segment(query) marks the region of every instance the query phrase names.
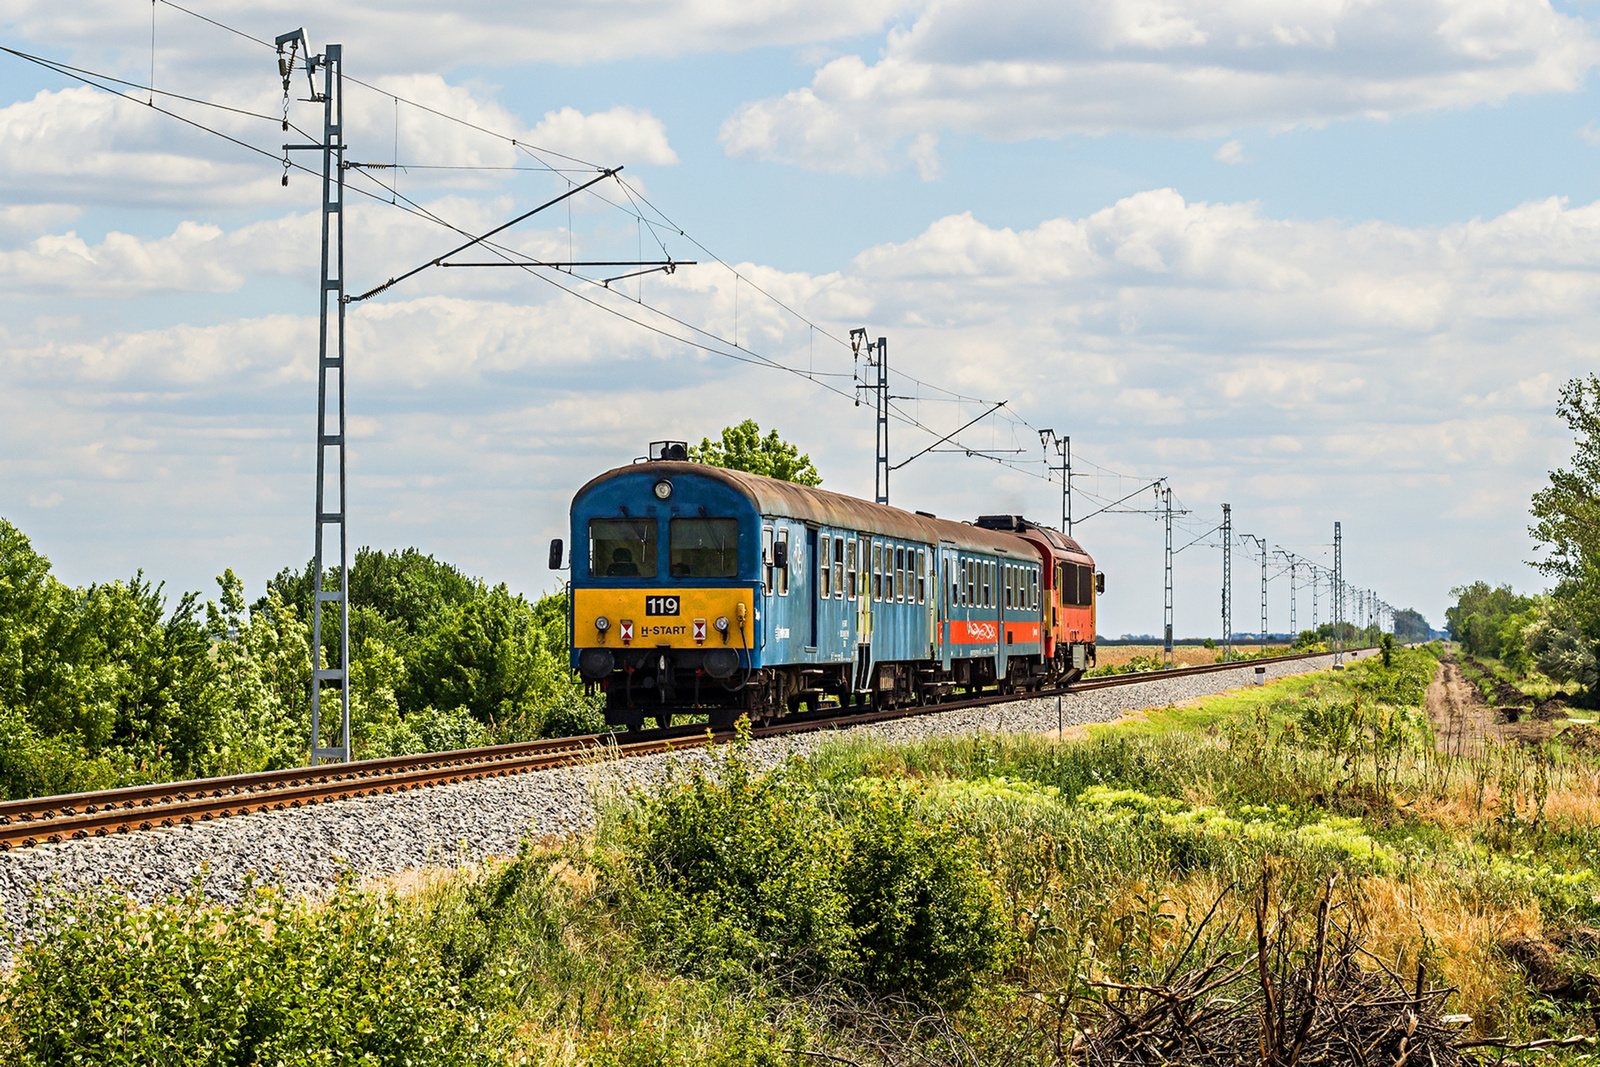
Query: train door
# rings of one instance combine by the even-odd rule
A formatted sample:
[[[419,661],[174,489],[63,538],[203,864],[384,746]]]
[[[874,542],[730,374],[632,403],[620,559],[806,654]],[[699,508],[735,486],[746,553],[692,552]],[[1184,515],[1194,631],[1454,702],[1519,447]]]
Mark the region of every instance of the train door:
[[[806,527],[807,561],[806,565],[807,585],[805,593],[809,606],[809,619],[807,651],[816,652],[818,641],[819,601],[818,595],[820,586],[818,567],[820,557],[818,544],[819,534],[817,527]]]
[[[993,596],[996,625],[996,655],[995,668],[997,681],[1005,678],[1008,670],[1009,644],[1009,634],[1007,626],[1010,620],[1010,606],[1007,602],[1010,589],[1009,577],[1011,565],[1002,559],[992,563],[995,585]]]

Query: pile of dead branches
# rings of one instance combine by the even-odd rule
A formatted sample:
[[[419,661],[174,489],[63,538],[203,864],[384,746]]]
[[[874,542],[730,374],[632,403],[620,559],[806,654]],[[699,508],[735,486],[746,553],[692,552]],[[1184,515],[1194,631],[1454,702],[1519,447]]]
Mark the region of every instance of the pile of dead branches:
[[[1301,944],[1288,914],[1272,915],[1270,875],[1263,875],[1254,902],[1254,950],[1214,951],[1197,960],[1196,945],[1236,942],[1231,927],[1203,937],[1217,912],[1215,905],[1159,985],[1095,982],[1103,991],[1103,1019],[1081,1036],[1073,1059],[1084,1065],[1216,1064],[1284,1067],[1344,1064],[1439,1067],[1475,1062],[1462,1039],[1462,1017],[1444,1013],[1451,989],[1427,987],[1422,966],[1407,980],[1366,951],[1354,926],[1330,920],[1331,887],[1318,904],[1315,937]]]

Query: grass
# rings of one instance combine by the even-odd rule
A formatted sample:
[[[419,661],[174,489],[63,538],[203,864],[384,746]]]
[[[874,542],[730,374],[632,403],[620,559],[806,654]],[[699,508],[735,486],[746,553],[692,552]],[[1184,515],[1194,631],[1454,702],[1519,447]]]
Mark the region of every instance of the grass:
[[[1359,933],[1366,965],[1453,986],[1448,1010],[1471,1016],[1470,1033],[1524,1040],[1594,1033],[1595,948],[1564,932],[1600,923],[1600,763],[1565,746],[1493,747],[1468,759],[1440,754],[1420,705],[1436,651],[1402,650],[1387,670],[1374,658],[1341,673],[1317,672],[1146,713],[1144,719],[1097,727],[1082,741],[1001,733],[891,745],[842,734],[802,760],[762,773],[733,745],[711,775],[684,768],[650,791],[610,799],[594,835],[526,847],[521,856],[471,868],[418,873],[367,888],[343,887],[328,904],[289,906],[269,894],[233,912],[180,900],[135,914],[103,897],[66,902],[20,958],[0,1006],[0,1063],[68,1063],[94,1027],[116,1036],[142,982],[183,989],[192,960],[234,977],[207,992],[215,1002],[246,1004],[211,1030],[284,1048],[278,983],[336,974],[348,1004],[380,1004],[430,1042],[408,1062],[374,1041],[371,1062],[563,1064],[1041,1063],[1074,1061],[1074,1034],[1094,1033],[1131,987],[1160,984],[1191,950],[1253,953],[1252,902],[1269,899],[1282,928],[1303,944],[1323,897],[1336,924]],[[1547,995],[1507,952],[1515,938],[1548,939],[1560,968],[1583,979]],[[291,1033],[308,1063],[335,1039],[311,1028]],[[324,942],[328,930],[374,950],[363,956]],[[195,1047],[174,1061],[232,1063]],[[381,955],[403,951],[408,961],[396,970]],[[119,951],[95,954],[110,930]],[[331,1011],[329,1026],[360,1022]]]

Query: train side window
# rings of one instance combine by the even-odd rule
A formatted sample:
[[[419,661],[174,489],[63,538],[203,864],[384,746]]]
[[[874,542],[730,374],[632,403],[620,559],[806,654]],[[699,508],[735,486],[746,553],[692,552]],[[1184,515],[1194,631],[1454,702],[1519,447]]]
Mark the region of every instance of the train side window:
[[[872,597],[875,602],[881,601],[883,594],[883,545],[879,542],[874,542],[872,546]]]
[[[1030,607],[1036,611],[1039,607],[1038,584],[1039,575],[1037,569],[1030,569]]]
[[[834,595],[836,599],[843,599],[845,595],[845,540],[841,537],[837,537],[833,539],[834,550],[833,548]]]
[[[976,561],[970,559],[965,561],[966,579],[966,589],[963,604],[970,607],[979,605],[977,590],[977,576]]]
[[[818,539],[818,584],[817,595],[819,599],[830,599],[832,594],[831,537],[823,536]]]
[[[789,567],[776,568],[776,591],[779,596],[787,596],[789,592]],[[776,542],[787,545],[789,541],[789,529],[781,528],[776,531]]]
[[[1015,608],[1020,606],[1017,600],[1017,583],[1018,571],[1014,565],[1006,564],[1005,593],[1005,603],[1007,608]]]
[[[926,550],[918,548],[917,553],[918,562],[917,567],[917,600],[919,604],[926,602],[929,573],[927,565]]]
[[[993,561],[989,561],[986,566],[985,598],[987,607],[994,607],[997,603],[997,587],[998,564]]]
[[[905,550],[903,546],[897,546],[895,550],[895,600],[903,603],[905,599]]]
[[[858,541],[858,557],[860,572],[860,582],[859,591],[861,600],[866,601],[869,596],[870,575],[869,570],[869,550],[868,543],[864,538]]]
[[[848,598],[853,601],[857,599],[858,566],[857,543],[853,537],[846,544],[846,586]]]
[[[774,587],[773,548],[774,537],[772,526],[763,526],[761,537],[762,582],[763,593],[768,596],[772,595]]]

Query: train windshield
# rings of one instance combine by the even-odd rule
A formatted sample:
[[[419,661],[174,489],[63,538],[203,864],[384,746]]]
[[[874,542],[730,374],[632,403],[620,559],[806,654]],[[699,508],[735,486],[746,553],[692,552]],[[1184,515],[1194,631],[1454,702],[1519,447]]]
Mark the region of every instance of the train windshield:
[[[695,577],[732,578],[738,575],[738,523],[736,519],[716,518],[673,518],[670,524],[670,573],[673,578]]]
[[[590,573],[592,577],[655,577],[657,570],[657,525],[653,518],[622,519],[596,518],[589,522],[590,554]]]

